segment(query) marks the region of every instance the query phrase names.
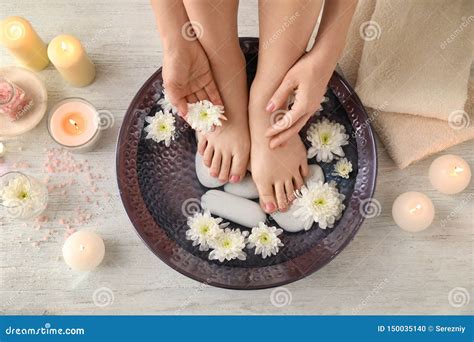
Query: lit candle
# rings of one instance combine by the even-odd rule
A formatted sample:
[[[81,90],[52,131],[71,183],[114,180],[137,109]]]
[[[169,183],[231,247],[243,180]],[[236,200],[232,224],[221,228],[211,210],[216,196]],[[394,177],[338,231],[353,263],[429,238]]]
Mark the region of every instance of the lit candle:
[[[434,188],[444,194],[455,194],[461,192],[469,185],[471,178],[471,171],[470,167],[466,161],[460,157],[455,155],[445,155],[435,159],[432,163],[429,169],[429,179]]]
[[[97,233],[86,231],[78,231],[70,236],[63,245],[62,252],[66,264],[74,270],[79,271],[90,271],[97,267],[103,260],[105,253],[105,246],[101,237]]]
[[[95,67],[78,39],[69,35],[61,35],[54,38],[50,43],[48,47],[48,55],[51,61],[64,78],[66,80],[73,85],[80,87],[88,85],[95,79]]]
[[[41,39],[31,25],[26,19],[19,17],[8,17],[0,23],[0,41],[21,64],[26,67],[35,71],[43,70],[49,63],[46,44]]]
[[[81,98],[69,98],[61,101],[53,108],[49,116],[48,126],[51,137],[59,144],[66,148],[78,152],[84,152],[89,151],[94,147],[100,136],[100,121],[99,114],[93,105]]]
[[[395,222],[401,229],[411,232],[417,232],[425,229],[430,226],[434,218],[435,210],[432,201],[425,194],[418,192],[407,192],[398,196],[394,202],[392,208],[392,215]]]

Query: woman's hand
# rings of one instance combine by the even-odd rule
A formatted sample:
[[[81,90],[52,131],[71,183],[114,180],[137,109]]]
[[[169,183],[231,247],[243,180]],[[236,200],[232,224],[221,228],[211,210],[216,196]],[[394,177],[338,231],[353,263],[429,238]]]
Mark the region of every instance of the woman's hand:
[[[171,103],[178,108],[179,115],[186,116],[187,112],[187,103],[194,103],[200,100],[208,100],[215,104],[222,105],[222,101],[220,95],[213,77],[208,58],[199,42],[195,41],[187,41],[182,44],[178,44],[170,50],[164,52],[163,63],[163,75],[164,87]]]
[[[272,126],[266,131],[266,136],[270,138],[270,148],[276,148],[298,133],[313,114],[321,108],[321,103],[325,94],[328,82],[334,69],[331,63],[325,63],[314,56],[310,54],[306,54],[288,71],[280,86],[275,92],[267,105],[266,110],[272,114]],[[294,95],[294,103],[291,108],[284,115],[279,115],[280,111],[275,110],[286,107],[290,95]]]

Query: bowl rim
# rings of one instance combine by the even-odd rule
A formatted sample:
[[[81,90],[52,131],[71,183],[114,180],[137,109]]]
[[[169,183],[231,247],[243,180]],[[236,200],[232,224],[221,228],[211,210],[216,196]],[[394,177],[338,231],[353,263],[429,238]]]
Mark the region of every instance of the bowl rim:
[[[157,81],[162,85],[161,67],[151,75],[136,94],[127,110],[117,139],[116,152],[116,179],[122,203],[127,214],[138,235],[148,248],[166,264],[175,270],[188,277],[205,284],[227,289],[251,290],[268,288],[281,286],[301,279],[308,276],[323,267],[336,257],[352,240],[360,228],[365,218],[361,212],[361,206],[364,201],[372,199],[375,191],[378,165],[376,143],[369,118],[365,109],[356,93],[344,78],[335,70],[328,85],[334,93],[344,108],[354,129],[357,145],[359,170],[351,199],[340,220],[350,221],[349,232],[343,242],[333,249],[331,255],[324,260],[313,261],[311,254],[316,244],[310,250],[295,258],[279,264],[256,268],[245,268],[248,273],[252,270],[269,269],[276,266],[287,268],[287,275],[280,280],[262,281],[252,284],[241,284],[225,282],[216,275],[205,277],[190,269],[183,266],[183,259],[174,259],[177,253],[173,253],[173,246],[191,257],[199,258],[182,248],[173,240],[155,222],[153,228],[161,230],[162,239],[167,240],[153,243],[147,235],[146,228],[143,228],[147,219],[142,217],[143,213],[138,210],[130,201],[130,194],[126,191],[129,186],[125,183],[124,176],[130,169],[125,166],[126,157],[125,150],[126,138],[129,138],[129,128],[134,120],[145,121],[139,117],[149,114],[139,108],[139,103],[144,101],[147,92]],[[240,38],[241,44],[247,44],[254,48],[259,38]],[[359,143],[367,155],[365,159],[361,159]],[[171,244],[166,249],[156,246],[160,243],[167,243]],[[358,185],[365,184],[365,191],[356,190]],[[345,217],[348,209],[352,209],[350,217]],[[139,206],[146,206],[141,196]],[[133,140],[139,141],[140,133]],[[297,258],[302,264],[294,263]],[[361,161],[368,163],[361,166]],[[151,216],[148,211],[144,214]],[[135,180],[138,187],[138,179]],[[218,267],[226,267],[225,264]],[[237,267],[233,269],[245,269]],[[355,200],[355,204],[350,201]]]

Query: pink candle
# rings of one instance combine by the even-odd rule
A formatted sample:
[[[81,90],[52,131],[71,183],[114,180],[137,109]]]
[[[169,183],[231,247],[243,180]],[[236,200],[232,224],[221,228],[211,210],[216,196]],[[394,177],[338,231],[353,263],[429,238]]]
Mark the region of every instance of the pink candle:
[[[48,124],[50,135],[57,143],[68,149],[78,152],[90,151],[98,140],[100,133],[99,118],[99,114],[93,105],[81,98],[69,98],[61,101],[51,111]]]

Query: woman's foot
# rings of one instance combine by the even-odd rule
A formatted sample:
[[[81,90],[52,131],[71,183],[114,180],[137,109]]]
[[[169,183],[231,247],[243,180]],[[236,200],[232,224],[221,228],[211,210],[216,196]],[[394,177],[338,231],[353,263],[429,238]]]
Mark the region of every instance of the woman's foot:
[[[217,54],[209,56],[211,67],[224,104],[225,114],[228,120],[224,121],[220,127],[216,127],[214,131],[204,134],[198,133],[198,151],[203,157],[203,162],[209,169],[211,175],[223,182],[229,181],[235,183],[243,179],[247,170],[250,150],[250,140],[248,122],[248,105],[247,82],[244,56],[237,45],[237,49],[225,49],[225,55]]]
[[[294,199],[294,191],[301,188],[304,183],[303,179],[307,176],[308,172],[307,156],[305,147],[298,135],[296,135],[283,145],[274,149],[270,149],[269,144],[269,138],[265,137],[265,132],[271,124],[271,116],[265,111],[266,101],[266,97],[262,95],[268,92],[268,87],[266,83],[255,80],[252,86],[250,97],[249,110],[249,118],[251,137],[251,162],[252,176],[257,186],[259,193],[261,206],[267,213],[271,213],[277,210],[284,211],[288,208],[289,203]]]

